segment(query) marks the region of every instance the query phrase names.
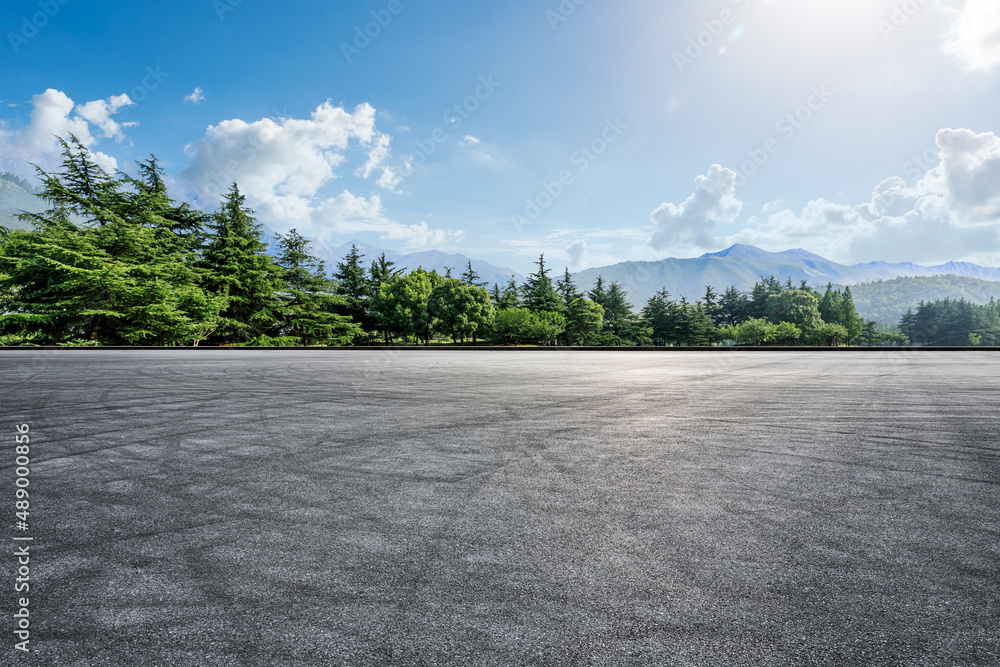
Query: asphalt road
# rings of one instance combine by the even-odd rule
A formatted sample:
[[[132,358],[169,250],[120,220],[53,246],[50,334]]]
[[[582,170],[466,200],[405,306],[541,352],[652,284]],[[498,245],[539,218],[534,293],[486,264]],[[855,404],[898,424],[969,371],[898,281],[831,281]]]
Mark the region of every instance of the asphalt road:
[[[0,550],[0,665],[627,665],[1000,665],[1000,415],[1000,353],[806,353],[332,352],[181,350],[116,352],[0,352],[0,502],[7,545]],[[17,536],[30,535],[30,656],[13,649]],[[14,530],[15,424],[30,424],[30,530]]]

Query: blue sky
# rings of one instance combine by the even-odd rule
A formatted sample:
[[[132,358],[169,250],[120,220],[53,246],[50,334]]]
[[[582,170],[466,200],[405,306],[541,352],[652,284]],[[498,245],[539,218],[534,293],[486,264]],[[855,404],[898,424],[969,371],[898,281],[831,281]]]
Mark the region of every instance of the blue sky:
[[[237,180],[264,222],[281,233],[293,227],[330,243],[358,240],[396,249],[440,248],[526,271],[539,253],[574,270],[627,260],[693,256],[742,241],[776,251],[798,246],[843,262],[967,260],[1000,265],[1000,142],[996,111],[1000,97],[1000,4],[992,0],[749,0],[686,1],[512,0],[504,3],[404,0],[344,3],[187,0],[165,3],[11,0],[5,7],[0,54],[0,169],[28,174],[30,163],[55,168],[52,134],[78,133],[106,166],[131,171],[135,161],[153,152],[166,164],[176,196],[212,208],[225,182]]]

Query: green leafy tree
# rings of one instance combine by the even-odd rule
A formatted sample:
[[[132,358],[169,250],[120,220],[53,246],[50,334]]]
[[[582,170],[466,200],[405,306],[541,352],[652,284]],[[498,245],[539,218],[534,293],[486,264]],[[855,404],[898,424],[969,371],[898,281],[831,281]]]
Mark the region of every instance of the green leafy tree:
[[[878,329],[878,324],[872,320],[865,323],[861,338],[865,345],[870,346],[874,346],[882,344],[884,341],[884,336]]]
[[[721,326],[727,324],[731,325],[743,321],[749,317],[750,302],[747,296],[738,290],[735,286],[731,286],[719,299],[719,304],[718,315],[716,321],[717,326]]]
[[[396,276],[381,286],[376,308],[382,326],[390,331],[399,332],[406,338],[412,335],[416,340],[422,340],[428,345],[437,319],[429,310],[430,297],[436,288],[446,281],[439,274],[418,268],[408,274]]]
[[[783,345],[793,345],[802,338],[803,332],[798,326],[790,322],[784,321],[775,325],[773,332],[773,340]]]
[[[681,345],[700,347],[712,345],[719,340],[719,334],[703,305],[691,305],[684,303],[678,311],[677,337]]]
[[[529,339],[541,345],[552,345],[565,331],[567,322],[564,313],[547,311],[533,312],[527,334]]]
[[[840,323],[843,311],[842,302],[842,296],[840,290],[834,290],[832,284],[828,284],[819,305],[819,312],[824,322],[831,323]]]
[[[743,322],[735,325],[726,325],[721,329],[720,334],[724,339],[731,340],[738,345],[761,346],[776,340],[776,325],[762,318],[751,318]]]
[[[846,328],[839,324],[824,323],[819,326],[805,332],[804,337],[806,342],[811,345],[828,346],[835,346],[847,340],[848,336],[848,332]]]
[[[767,318],[766,308],[768,299],[772,296],[780,295],[784,288],[778,278],[773,275],[756,283],[752,290],[748,301],[746,310],[748,318]]]
[[[520,343],[531,339],[532,334],[535,333],[535,319],[532,312],[525,308],[512,308],[497,311],[493,319],[492,332],[495,341],[516,345]]]
[[[471,285],[461,280],[445,279],[441,284],[434,288],[428,300],[428,312],[437,320],[436,329],[449,335],[453,341],[463,343],[468,339],[476,342],[477,334],[486,330],[493,316],[493,307],[485,289]]]
[[[665,288],[658,293],[651,297],[644,308],[642,315],[646,324],[651,330],[651,337],[654,342],[663,346],[677,342],[680,330],[680,313],[677,304],[671,300],[670,295]]]
[[[386,344],[391,343],[391,331],[383,326],[383,320],[378,311],[377,305],[382,285],[387,283],[402,272],[395,268],[395,263],[387,259],[384,252],[374,260],[369,268],[368,287],[369,299],[367,304],[369,320],[372,327],[380,331]]]
[[[722,323],[722,316],[723,312],[719,296],[715,291],[711,285],[705,287],[705,294],[701,302],[706,313],[712,321],[715,327]]]
[[[565,304],[569,304],[574,300],[582,296],[578,291],[567,266],[564,271],[564,275],[560,281],[556,284],[556,290]]]
[[[816,296],[810,291],[798,289],[792,289],[768,296],[765,308],[765,317],[773,323],[789,322],[803,330],[808,330],[814,328],[822,323],[819,308],[819,302]]]

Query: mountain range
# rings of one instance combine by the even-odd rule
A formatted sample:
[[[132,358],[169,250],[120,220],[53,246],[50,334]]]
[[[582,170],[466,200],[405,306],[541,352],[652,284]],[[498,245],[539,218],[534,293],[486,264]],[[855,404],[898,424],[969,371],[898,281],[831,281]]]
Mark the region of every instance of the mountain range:
[[[773,275],[797,284],[804,280],[813,287],[821,288],[828,284],[858,286],[855,293],[860,315],[888,323],[898,321],[898,315],[921,301],[950,297],[983,302],[993,295],[1000,296],[1000,269],[964,262],[952,262],[936,266],[924,266],[911,263],[874,262],[851,265],[840,264],[803,249],[770,252],[753,246],[738,244],[718,252],[709,253],[696,258],[622,263],[580,271],[574,275],[578,290],[589,291],[600,275],[606,283],[619,282],[634,306],[640,307],[659,290],[666,289],[675,300],[685,296],[691,303],[702,298],[709,284],[719,293],[731,286],[748,292],[759,279]],[[313,239],[312,252],[325,262],[328,271],[333,272],[354,245],[365,256],[363,262],[366,266],[383,254],[404,271],[422,268],[444,274],[450,269],[455,277],[460,276],[469,262],[489,287],[496,283],[503,287],[513,278],[520,285],[526,278],[516,271],[462,255],[432,250],[407,253],[355,241],[338,247]],[[0,226],[24,229],[30,228],[15,218],[20,211],[40,211],[44,206],[25,184],[0,176]],[[262,225],[263,235],[270,255],[277,255],[277,233]],[[898,285],[879,285],[885,281],[913,278]],[[960,280],[917,280],[956,275]],[[873,303],[865,306],[868,291]]]
[[[690,302],[704,297],[706,286],[712,286],[718,293],[732,286],[746,292],[763,277],[776,276],[783,281],[790,278],[795,285],[804,280],[811,286],[823,287],[828,283],[839,285],[856,285],[904,277],[926,277],[950,275],[1000,283],[1000,269],[962,262],[953,262],[938,266],[924,266],[908,263],[873,262],[864,264],[842,265],[800,248],[779,252],[769,252],[753,246],[738,244],[719,252],[709,253],[697,258],[621,263],[610,266],[588,269],[575,274],[578,287],[589,290],[601,275],[606,283],[618,282],[629,295],[629,300],[635,304],[643,303],[664,287],[675,298],[686,297]]]

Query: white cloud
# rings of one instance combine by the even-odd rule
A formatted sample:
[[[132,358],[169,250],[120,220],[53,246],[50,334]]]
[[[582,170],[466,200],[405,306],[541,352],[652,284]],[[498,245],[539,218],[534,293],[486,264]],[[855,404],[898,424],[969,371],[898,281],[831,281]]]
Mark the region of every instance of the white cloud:
[[[461,148],[465,149],[464,156],[471,161],[480,165],[491,167],[506,166],[506,162],[496,149],[485,142],[481,139],[472,135],[466,135],[456,143]]]
[[[966,0],[965,6],[959,13],[949,32],[944,48],[947,53],[954,57],[966,68],[973,71],[989,71],[1000,65],[1000,4],[995,0]]]
[[[69,118],[75,104],[65,93],[49,88],[42,94],[33,96],[32,103],[31,121],[20,136],[22,145],[36,155],[56,152],[58,147],[57,137],[66,137],[73,133],[87,146],[94,142],[88,123],[85,119],[80,117]]]
[[[381,174],[376,182],[378,186],[397,194],[401,192],[396,188],[402,180],[394,168],[384,165],[390,154],[391,138],[388,134],[378,132],[369,153],[367,162],[354,173],[359,177],[368,179],[375,171],[381,169]]]
[[[219,196],[227,189],[230,182],[237,179],[245,191],[262,198],[280,196],[313,197],[324,184],[337,177],[334,170],[346,160],[345,152],[351,141],[367,146],[375,137],[375,109],[364,103],[351,112],[326,102],[318,107],[308,119],[267,118],[249,123],[239,119],[228,120],[209,127],[202,139],[185,147],[185,152],[192,159],[183,174],[209,195]]]
[[[679,206],[669,203],[664,203],[650,215],[656,230],[647,243],[656,250],[664,250],[678,247],[713,247],[715,243],[715,228],[718,223],[733,223],[740,213],[743,205],[735,196],[736,173],[715,163],[706,176],[698,176],[694,193]]]
[[[572,243],[567,249],[567,253],[569,257],[570,264],[574,267],[578,267],[582,265],[585,259],[587,252],[587,241],[579,240]]]
[[[118,96],[113,96],[107,100],[100,100],[88,102],[76,108],[77,115],[100,128],[103,132],[103,138],[112,138],[119,142],[124,139],[121,125],[111,118],[120,108],[134,104],[126,93]]]
[[[121,125],[112,118],[121,109],[133,104],[127,95],[112,96],[106,100],[95,100],[77,106],[65,92],[49,89],[33,97],[29,124],[20,130],[0,129],[0,140],[5,158],[5,167],[20,172],[29,164],[37,164],[46,169],[53,169],[58,165],[59,147],[57,138],[68,138],[71,134],[76,136],[84,146],[90,148],[94,160],[104,169],[113,172],[118,168],[115,158],[92,149],[97,140],[92,131],[92,124],[100,131],[102,138],[112,138],[120,142],[124,137],[122,129],[129,124]]]
[[[969,259],[1000,245],[1000,190],[995,186],[1000,180],[1000,137],[991,132],[978,134],[966,129],[944,129],[937,134],[940,162],[911,187],[900,177],[888,178],[875,188],[870,201],[857,206],[838,204],[821,199],[809,202],[799,214],[787,209],[771,213],[765,220],[752,219],[745,229],[730,237],[727,242],[751,243],[773,250],[802,246],[836,260],[849,263],[874,260],[932,262]]]
[[[196,105],[198,105],[206,99],[203,89],[200,87],[196,87],[191,94],[184,97],[183,101],[186,103],[190,103]]]
[[[387,219],[378,195],[365,198],[345,190],[335,197],[323,198],[319,191],[342,176],[336,171],[348,162],[348,152],[358,148],[367,149],[367,160],[352,172],[357,178],[368,179],[379,173],[376,184],[393,192],[400,181],[398,174],[384,164],[390,155],[391,137],[375,128],[375,108],[363,103],[350,112],[327,102],[318,107],[308,119],[280,118],[248,122],[238,119],[228,120],[209,127],[203,138],[184,149],[191,160],[182,176],[211,201],[217,201],[233,181],[237,182],[262,221],[280,227],[297,227],[304,233],[325,241],[337,235],[371,233],[415,247],[438,244],[455,237],[456,233],[430,229],[425,222],[409,225]]]

